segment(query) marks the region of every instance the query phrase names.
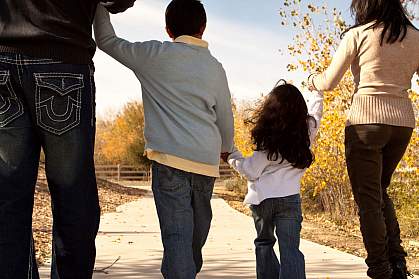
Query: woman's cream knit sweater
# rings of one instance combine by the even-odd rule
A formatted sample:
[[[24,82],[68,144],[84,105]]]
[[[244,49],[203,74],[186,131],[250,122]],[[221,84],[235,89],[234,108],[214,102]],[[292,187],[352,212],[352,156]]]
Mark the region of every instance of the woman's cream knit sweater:
[[[415,118],[412,103],[408,95],[408,91],[411,87],[412,78],[415,72],[419,72],[419,31],[409,27],[405,39],[401,42],[380,45],[380,38],[383,28],[369,29],[370,24],[352,29],[346,34],[337,51],[329,68],[323,73],[313,78],[313,83],[317,90],[327,91],[334,89],[350,66],[354,77],[355,89],[352,105],[348,117],[348,125],[367,124],[383,124],[415,128]]]

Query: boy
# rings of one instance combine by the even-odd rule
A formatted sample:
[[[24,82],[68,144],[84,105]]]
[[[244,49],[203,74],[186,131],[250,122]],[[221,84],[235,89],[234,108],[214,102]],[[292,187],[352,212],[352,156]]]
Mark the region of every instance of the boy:
[[[231,99],[225,72],[222,66],[209,52],[207,43],[202,38],[206,25],[206,12],[201,2],[197,0],[174,0],[169,5],[166,12],[166,29],[173,42],[163,42],[154,41],[131,43],[117,37],[109,20],[109,15],[102,7],[98,8],[94,25],[96,40],[99,48],[132,70],[141,82],[145,117],[146,154],[153,163],[152,167],[153,177],[152,187],[160,223],[164,252],[161,271],[165,278],[182,279],[194,278],[201,269],[203,263],[201,250],[206,241],[210,226],[212,215],[210,202],[215,180],[219,175],[219,156],[221,152],[231,152],[233,147],[233,138],[234,132]]]

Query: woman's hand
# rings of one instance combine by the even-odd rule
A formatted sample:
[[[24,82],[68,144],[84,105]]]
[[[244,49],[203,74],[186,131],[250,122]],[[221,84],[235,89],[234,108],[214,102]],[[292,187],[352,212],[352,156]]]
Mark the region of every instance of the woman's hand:
[[[311,92],[313,91],[317,91],[317,89],[314,84],[314,77],[317,75],[315,74],[311,74],[308,78],[308,88]]]

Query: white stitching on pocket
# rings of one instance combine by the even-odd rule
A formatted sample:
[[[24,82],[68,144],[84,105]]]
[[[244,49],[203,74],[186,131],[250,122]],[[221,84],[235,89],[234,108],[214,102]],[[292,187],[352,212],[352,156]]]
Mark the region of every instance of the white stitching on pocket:
[[[36,94],[35,98],[37,123],[43,129],[57,135],[61,135],[78,126],[81,120],[81,98],[82,90],[84,87],[83,74],[61,73],[37,73],[34,74],[36,85]],[[67,108],[65,114],[57,114],[54,110],[54,98],[67,98]],[[53,95],[46,99],[42,100],[42,89],[47,88],[55,93],[45,92]],[[48,79],[61,79],[61,87],[48,81]],[[75,84],[70,84],[70,86],[65,87],[65,79],[71,80]],[[62,123],[69,122],[63,127],[58,127],[53,125]]]
[[[94,70],[89,64],[90,73],[89,77],[91,97],[91,126],[94,127],[95,127],[96,123],[95,124],[96,110],[96,102],[95,104],[96,98],[96,88],[93,88],[93,81],[92,79],[94,75]]]
[[[73,102],[67,102],[67,108],[65,113],[61,114],[54,112],[53,103],[54,97],[52,97],[40,103],[40,107],[46,107],[46,111],[49,118],[54,121],[57,122],[64,122],[70,119],[74,110],[75,106],[77,108],[81,108],[81,103],[77,102],[78,101],[70,97],[67,98]]]
[[[69,92],[74,91],[72,90],[84,88],[84,86],[83,75],[79,74],[61,73],[50,73],[48,74],[35,74],[35,77],[36,85],[41,87],[45,87],[55,91],[61,95],[65,95]],[[62,78],[62,87],[58,87],[57,85],[49,83],[46,81],[41,80],[47,78]],[[79,81],[79,83],[76,83],[68,87],[65,87],[64,80],[64,78],[72,78],[75,80]]]
[[[0,127],[4,127],[19,117],[24,114],[23,104],[20,101],[14,91],[10,81],[10,71],[0,71],[0,86],[4,86],[7,90],[7,93],[11,96],[4,96],[0,95],[0,99],[4,104],[0,108]],[[17,106],[16,111],[11,113],[9,112],[13,109],[13,105]]]
[[[54,64],[59,64],[63,62],[58,61],[54,61],[50,59],[32,59],[34,60],[28,59],[23,59],[19,61],[24,64],[32,65],[45,64],[43,65]],[[0,57],[0,62],[16,65],[20,63],[16,63],[16,60],[14,59],[9,58],[5,57]]]

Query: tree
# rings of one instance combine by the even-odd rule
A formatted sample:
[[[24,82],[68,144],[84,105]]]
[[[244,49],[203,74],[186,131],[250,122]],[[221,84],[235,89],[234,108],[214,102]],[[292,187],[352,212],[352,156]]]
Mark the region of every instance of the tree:
[[[148,160],[143,156],[145,143],[143,135],[144,131],[144,122],[143,107],[142,103],[133,101],[135,102],[128,103],[116,117],[110,120],[102,120],[98,121],[97,129],[96,150],[96,160],[101,163],[107,163],[118,164],[120,163],[140,166],[148,164]]]

